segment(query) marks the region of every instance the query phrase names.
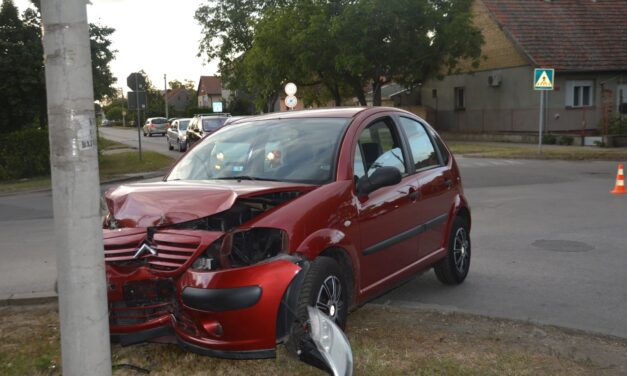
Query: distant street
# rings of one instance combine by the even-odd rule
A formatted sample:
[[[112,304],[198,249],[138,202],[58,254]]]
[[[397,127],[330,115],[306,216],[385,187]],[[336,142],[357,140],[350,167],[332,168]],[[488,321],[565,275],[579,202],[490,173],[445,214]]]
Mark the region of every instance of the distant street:
[[[99,132],[102,137],[128,145],[133,148],[138,148],[138,136],[136,128],[119,128],[99,127]],[[147,150],[157,152],[171,157],[177,159],[184,154],[176,150],[169,151],[167,145],[165,136],[157,135],[150,137],[145,137],[140,133],[141,138],[142,150]]]
[[[627,338],[627,303],[624,284],[627,267],[627,197],[610,195],[616,172],[616,162],[570,162],[465,158],[459,157],[459,162],[473,213],[471,273],[465,283],[457,287],[447,287],[438,283],[430,271],[378,299],[377,303],[468,312],[546,323],[610,334]],[[52,291],[56,274],[54,250],[51,245],[52,233],[51,193],[43,192],[0,197],[0,236],[2,240],[0,271],[0,298],[13,294]],[[168,152],[163,137],[141,138],[148,149],[178,156],[178,152]],[[104,136],[122,142],[133,142],[128,130],[100,129]]]

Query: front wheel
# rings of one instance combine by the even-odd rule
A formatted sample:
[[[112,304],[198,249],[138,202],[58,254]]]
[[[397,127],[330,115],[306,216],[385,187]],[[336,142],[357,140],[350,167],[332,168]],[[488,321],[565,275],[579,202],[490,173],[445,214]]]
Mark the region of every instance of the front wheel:
[[[173,150],[174,148],[170,141],[168,137],[166,137],[166,141],[168,146],[168,150]]]
[[[465,279],[469,271],[471,255],[471,246],[468,225],[464,219],[460,217],[456,217],[453,223],[448,243],[448,249],[446,257],[437,263],[434,268],[435,273],[439,281],[448,285],[454,285],[461,284]]]
[[[311,264],[300,290],[296,311],[297,321],[293,326],[289,337],[286,343],[287,350],[294,355],[298,354],[299,348],[307,327],[308,317],[307,306],[315,307],[331,318],[340,328],[344,329],[347,320],[349,305],[349,293],[345,274],[338,263],[334,259],[327,257],[318,257]]]

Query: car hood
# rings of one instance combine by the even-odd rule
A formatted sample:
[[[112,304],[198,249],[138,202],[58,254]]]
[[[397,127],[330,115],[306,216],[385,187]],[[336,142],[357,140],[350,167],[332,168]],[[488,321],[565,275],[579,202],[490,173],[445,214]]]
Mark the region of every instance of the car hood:
[[[105,193],[105,198],[110,212],[119,224],[123,227],[146,227],[179,223],[212,215],[227,210],[232,207],[236,199],[277,192],[295,191],[305,193],[317,187],[312,185],[277,182],[238,180],[210,180],[208,181],[176,181],[122,185]]]

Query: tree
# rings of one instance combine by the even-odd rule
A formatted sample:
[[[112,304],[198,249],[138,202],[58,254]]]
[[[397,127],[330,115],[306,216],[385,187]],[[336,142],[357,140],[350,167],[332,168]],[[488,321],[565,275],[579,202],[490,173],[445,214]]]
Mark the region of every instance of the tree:
[[[43,64],[43,50],[39,22],[34,15],[32,9],[24,13],[25,21],[20,18],[17,9],[11,0],[3,0],[0,10],[0,106],[3,110],[3,114],[0,118],[0,129],[3,133],[13,131],[33,124],[37,118],[44,122],[46,110]]]
[[[362,105],[366,105],[364,88],[371,85],[374,105],[381,105],[381,86],[393,80],[410,87],[448,72],[453,72],[460,60],[468,59],[477,65],[483,40],[480,32],[472,23],[471,6],[473,0],[396,0],[392,2],[384,0],[294,0],[290,1],[234,0],[222,0],[200,7],[196,15],[206,34],[200,46],[200,53],[206,53],[209,59],[219,58],[222,77],[233,88],[244,88],[256,98],[257,105],[279,94],[284,80],[301,81],[300,85],[311,88],[307,91],[313,101],[323,100],[326,96],[334,99],[338,105],[349,93],[356,97]]]
[[[115,31],[115,29],[108,27],[90,23],[89,25],[92,68],[94,95],[94,100],[101,100],[105,97],[114,97],[116,94],[116,89],[112,86],[117,80],[111,72],[109,64],[115,57],[116,50],[112,50],[110,37]]]
[[[183,82],[176,80],[169,81],[168,84],[169,88],[172,90],[181,88],[189,90],[195,90],[195,85],[194,81],[187,79],[186,78]]]
[[[0,10],[0,106],[5,110],[0,119],[0,131],[8,132],[36,125],[45,129],[47,112],[46,101],[45,78],[41,29],[41,18],[38,0],[31,1],[34,6],[25,10],[21,17],[12,0],[3,0]],[[90,25],[92,57],[92,65],[94,85],[94,97],[99,100],[106,96],[115,96],[115,90],[112,86],[115,80],[110,70],[109,65],[115,54],[111,49],[111,43],[109,39],[114,29],[103,26]]]

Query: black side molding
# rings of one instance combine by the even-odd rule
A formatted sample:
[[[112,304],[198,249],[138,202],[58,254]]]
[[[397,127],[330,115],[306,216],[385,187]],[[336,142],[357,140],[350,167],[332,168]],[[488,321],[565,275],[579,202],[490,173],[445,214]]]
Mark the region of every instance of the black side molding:
[[[250,307],[256,304],[261,297],[262,291],[261,287],[257,286],[244,286],[246,287],[218,289],[210,289],[187,287],[183,290],[182,297],[183,304],[191,308],[204,311],[218,312],[241,309]]]
[[[385,249],[395,244],[411,238],[419,234],[437,226],[447,221],[449,215],[446,213],[431,219],[424,223],[407,230],[376,244],[369,247],[363,251],[363,254],[367,256],[377,252]]]

